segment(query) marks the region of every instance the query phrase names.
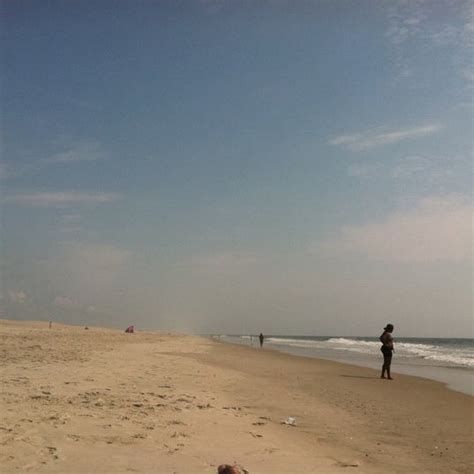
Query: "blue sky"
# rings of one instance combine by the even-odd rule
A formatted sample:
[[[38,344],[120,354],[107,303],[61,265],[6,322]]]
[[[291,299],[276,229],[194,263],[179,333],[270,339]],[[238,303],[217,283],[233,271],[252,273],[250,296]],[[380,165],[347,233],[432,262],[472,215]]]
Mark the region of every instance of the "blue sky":
[[[193,1],[164,2],[2,2],[2,158],[0,167],[2,219],[2,315],[7,318],[54,319],[73,323],[121,326],[134,321],[140,327],[205,332],[247,332],[361,335],[376,333],[390,319],[404,335],[472,336],[472,99],[474,71],[472,57],[474,27],[470,2],[280,1]]]

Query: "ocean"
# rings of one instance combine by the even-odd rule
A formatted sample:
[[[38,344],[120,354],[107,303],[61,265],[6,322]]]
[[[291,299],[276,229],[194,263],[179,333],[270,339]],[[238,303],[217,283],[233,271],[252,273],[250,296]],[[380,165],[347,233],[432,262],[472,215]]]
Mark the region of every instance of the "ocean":
[[[395,337],[395,350],[392,363],[392,374],[400,373],[427,378],[445,383],[451,389],[474,395],[474,340],[470,338],[399,338]],[[266,336],[264,346],[277,350],[301,356],[332,360],[360,366],[380,369],[382,362],[381,345],[377,337],[322,337],[300,336]],[[241,335],[219,335],[214,337],[225,342],[243,344],[257,347],[259,344],[257,336]]]

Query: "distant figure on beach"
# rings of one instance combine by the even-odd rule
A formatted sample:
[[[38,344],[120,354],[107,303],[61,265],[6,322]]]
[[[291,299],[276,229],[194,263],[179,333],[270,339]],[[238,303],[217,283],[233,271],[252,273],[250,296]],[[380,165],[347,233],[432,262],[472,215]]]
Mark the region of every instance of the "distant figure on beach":
[[[382,344],[381,350],[383,354],[384,360],[382,368],[381,378],[385,379],[385,373],[387,373],[387,379],[393,380],[390,373],[390,370],[392,358],[392,354],[394,350],[393,340],[392,333],[394,329],[393,324],[388,324],[384,329],[384,331],[380,337]]]
[[[52,321],[49,321],[49,329],[53,328],[52,327]]]
[[[259,337],[260,347],[262,348],[264,340],[264,337],[262,333],[260,333]]]
[[[134,326],[132,325],[128,327],[127,328],[125,331],[125,333],[134,333]]]

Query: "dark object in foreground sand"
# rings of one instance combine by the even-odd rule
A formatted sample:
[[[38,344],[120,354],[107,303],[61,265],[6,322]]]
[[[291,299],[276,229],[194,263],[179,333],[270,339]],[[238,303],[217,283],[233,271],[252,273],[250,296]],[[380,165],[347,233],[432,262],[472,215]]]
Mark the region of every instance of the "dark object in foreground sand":
[[[218,474],[249,474],[249,472],[245,469],[236,465],[223,464],[218,467]]]

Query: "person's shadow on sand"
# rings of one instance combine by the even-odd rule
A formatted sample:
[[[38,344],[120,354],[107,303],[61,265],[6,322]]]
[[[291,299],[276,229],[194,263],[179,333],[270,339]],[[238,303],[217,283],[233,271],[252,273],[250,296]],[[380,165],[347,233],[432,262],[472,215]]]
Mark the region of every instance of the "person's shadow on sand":
[[[380,377],[376,376],[365,376],[349,375],[341,374],[340,377],[354,378],[371,379],[377,379]]]

